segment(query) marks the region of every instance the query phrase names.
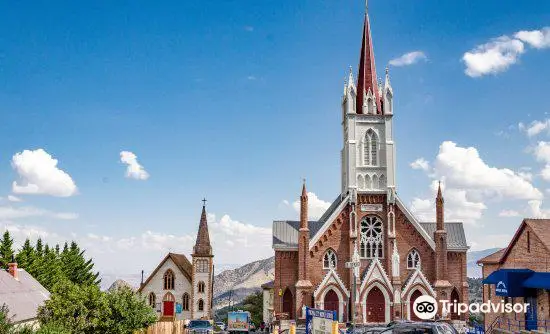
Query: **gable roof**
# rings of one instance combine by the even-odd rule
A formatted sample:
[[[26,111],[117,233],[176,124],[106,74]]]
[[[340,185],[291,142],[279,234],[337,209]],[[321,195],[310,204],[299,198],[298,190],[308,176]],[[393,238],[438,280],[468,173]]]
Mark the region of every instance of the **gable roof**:
[[[499,263],[500,260],[502,256],[506,250],[506,248],[503,248],[489,255],[478,260],[477,263],[490,264]]]
[[[494,264],[503,263],[513,247],[519,238],[526,226],[529,226],[538,239],[541,241],[548,251],[550,251],[550,219],[541,219],[525,218],[520,225],[516,231],[512,239],[507,247],[477,261],[477,263],[488,264]]]
[[[273,248],[279,250],[296,250],[298,246],[298,238],[300,222],[292,220],[286,220],[282,221],[273,221]],[[310,249],[322,235],[324,231],[331,224],[347,202],[348,197],[344,197],[339,195],[321,217],[318,221],[309,221],[308,224],[310,232]],[[435,244],[433,240],[433,233],[436,229],[436,222],[419,222],[413,214],[409,211],[398,197],[396,197],[396,203],[399,208],[419,233],[427,242],[434,251],[435,249]],[[463,223],[459,222],[445,222],[445,228],[447,232],[448,251],[468,251],[468,247],[464,231]]]
[[[138,292],[141,292],[143,287],[145,287],[155,275],[165,262],[169,259],[171,259],[181,272],[192,282],[192,276],[193,266],[188,260],[184,254],[168,253],[155,269],[148,277],[146,281],[142,284],[138,290]]]
[[[49,299],[50,295],[49,291],[44,288],[36,279],[23,269],[17,268],[18,280],[14,279],[11,274],[4,270],[0,270],[0,306],[5,303],[9,309],[9,315],[15,323],[23,322],[35,319],[37,316],[37,310],[45,301]]]
[[[459,222],[445,222],[445,229],[447,232],[447,246],[448,250],[453,251],[465,251],[469,249],[467,244],[463,226],[463,223]],[[436,222],[420,222],[420,224],[425,231],[432,237],[436,229]]]

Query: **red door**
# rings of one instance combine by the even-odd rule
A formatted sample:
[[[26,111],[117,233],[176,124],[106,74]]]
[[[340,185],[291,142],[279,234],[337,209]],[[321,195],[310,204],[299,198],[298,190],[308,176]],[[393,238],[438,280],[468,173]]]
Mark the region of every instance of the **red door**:
[[[166,316],[173,316],[174,314],[174,302],[172,301],[163,301],[163,315]]]
[[[368,294],[366,300],[366,314],[367,322],[380,323],[385,323],[385,301],[384,296],[381,290],[377,287],[373,287]]]
[[[326,294],[324,298],[324,310],[336,311],[337,317],[338,320],[339,318],[339,301],[338,296],[334,290],[329,290]]]
[[[410,298],[409,307],[410,320],[413,321],[422,321],[421,319],[416,316],[413,310],[413,306],[414,302],[418,297],[422,296],[422,294],[419,290],[415,290],[412,294]]]

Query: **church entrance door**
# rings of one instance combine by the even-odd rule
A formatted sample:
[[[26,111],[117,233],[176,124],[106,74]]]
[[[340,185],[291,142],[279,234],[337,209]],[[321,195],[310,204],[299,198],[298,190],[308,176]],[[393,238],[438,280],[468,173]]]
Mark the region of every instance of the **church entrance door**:
[[[283,313],[287,313],[290,319],[294,319],[294,313],[293,311],[294,307],[294,303],[292,294],[290,290],[286,289],[283,295],[282,301],[283,305],[283,310],[282,308]]]
[[[375,286],[369,292],[366,298],[366,314],[367,322],[376,323],[381,323],[385,322],[385,300],[384,296],[382,292],[379,288]]]
[[[337,315],[336,319],[340,319],[339,310],[339,300],[338,296],[335,291],[331,289],[326,294],[324,298],[324,310],[336,311]]]
[[[163,315],[166,316],[173,316],[174,314],[174,302],[172,301],[164,301],[163,304]]]
[[[423,295],[417,288],[411,295],[409,305],[409,310],[410,320],[413,321],[422,321],[421,319],[417,317],[413,310],[413,305],[415,301],[418,297],[422,296]]]
[[[166,293],[163,299],[163,316],[173,316],[174,314],[174,309],[175,299],[173,295],[169,292],[167,293]]]
[[[455,302],[459,303],[460,301],[459,295],[456,289],[456,288],[452,290],[451,297],[451,302],[457,301]],[[459,316],[457,311],[454,307],[450,314],[451,320],[460,320],[460,316]]]

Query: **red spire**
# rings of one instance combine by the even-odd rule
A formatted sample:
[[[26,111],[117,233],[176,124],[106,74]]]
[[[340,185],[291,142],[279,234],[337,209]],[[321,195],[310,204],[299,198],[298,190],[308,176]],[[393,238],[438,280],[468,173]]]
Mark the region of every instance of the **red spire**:
[[[379,114],[381,113],[380,98],[378,90],[374,56],[369,17],[367,7],[365,13],[361,50],[359,66],[357,90],[356,108],[356,112],[360,114],[362,113],[363,99],[363,94],[367,94],[370,88],[375,97],[377,112]]]

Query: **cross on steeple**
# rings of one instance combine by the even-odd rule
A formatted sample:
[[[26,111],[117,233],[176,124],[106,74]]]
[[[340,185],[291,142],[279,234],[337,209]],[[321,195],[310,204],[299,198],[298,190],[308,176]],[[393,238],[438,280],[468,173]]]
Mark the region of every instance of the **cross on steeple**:
[[[206,198],[203,198],[202,203],[203,201],[203,206],[205,206],[207,201]]]

